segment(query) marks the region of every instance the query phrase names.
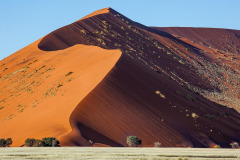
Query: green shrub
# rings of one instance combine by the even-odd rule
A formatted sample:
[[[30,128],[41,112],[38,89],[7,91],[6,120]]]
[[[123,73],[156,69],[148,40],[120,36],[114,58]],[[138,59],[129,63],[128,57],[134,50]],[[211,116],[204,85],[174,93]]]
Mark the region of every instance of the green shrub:
[[[42,139],[43,145],[43,146],[50,147],[55,147],[59,146],[59,142],[56,138],[52,137],[46,137]]]
[[[25,145],[28,147],[33,147],[35,142],[36,140],[37,142],[37,140],[33,138],[29,138],[25,140]]]
[[[0,147],[10,147],[10,146],[13,142],[11,138],[6,138],[8,139],[0,139]]]
[[[6,143],[6,140],[4,139],[0,139],[0,147],[5,147]]]
[[[7,138],[6,141],[6,147],[10,147],[11,144],[12,146],[13,140],[12,142],[12,138]]]
[[[127,141],[126,141],[128,146],[131,147],[136,147],[142,144],[142,140],[140,139],[136,136],[129,136],[127,137]]]
[[[46,137],[41,140],[36,139],[32,138],[29,138],[25,140],[25,145],[28,147],[55,147],[59,146],[59,142],[56,138],[52,137]]]
[[[38,140],[36,139],[33,144],[32,147],[43,147],[43,143],[42,140]]]

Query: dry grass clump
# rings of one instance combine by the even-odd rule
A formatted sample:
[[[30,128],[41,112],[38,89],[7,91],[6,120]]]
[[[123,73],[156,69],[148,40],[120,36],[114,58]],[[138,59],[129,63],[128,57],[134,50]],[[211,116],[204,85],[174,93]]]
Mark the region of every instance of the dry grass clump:
[[[196,113],[192,113],[192,118],[199,118],[199,117]]]
[[[154,92],[162,98],[166,98],[167,97],[163,94],[158,90]]]
[[[154,147],[160,147],[161,145],[161,143],[157,141],[158,142],[154,142]]]

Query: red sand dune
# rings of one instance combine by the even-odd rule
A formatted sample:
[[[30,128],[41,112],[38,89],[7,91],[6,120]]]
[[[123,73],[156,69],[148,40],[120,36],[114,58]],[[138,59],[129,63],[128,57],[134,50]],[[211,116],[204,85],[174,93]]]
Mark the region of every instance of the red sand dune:
[[[110,8],[106,8],[95,12],[71,24],[56,30],[30,45],[8,57],[0,62],[0,92],[1,96],[0,103],[0,125],[1,129],[0,137],[12,137],[14,141],[14,146],[21,146],[26,138],[39,138],[51,136],[56,137],[60,140],[62,146],[90,146],[89,140],[93,141],[95,146],[126,146],[126,136],[135,135],[143,140],[142,146],[153,146],[153,142],[160,142],[164,146],[205,147],[212,147],[218,144],[224,147],[229,147],[229,143],[239,140],[240,134],[240,115],[237,111],[239,102],[239,52],[238,48],[240,31],[220,29],[174,28],[157,28],[144,26],[131,20]],[[230,37],[232,43],[227,43],[223,37]]]

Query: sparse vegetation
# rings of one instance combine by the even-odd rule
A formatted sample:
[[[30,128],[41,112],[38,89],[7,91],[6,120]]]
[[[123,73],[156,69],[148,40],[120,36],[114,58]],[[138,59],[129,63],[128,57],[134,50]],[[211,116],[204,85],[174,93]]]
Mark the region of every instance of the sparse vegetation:
[[[83,29],[79,31],[82,32],[80,33],[87,34],[87,32]]]
[[[164,94],[163,94],[158,90],[154,92],[162,98],[166,98]]]
[[[93,146],[94,143],[93,140],[89,140],[90,145]]]
[[[58,84],[57,88],[59,88],[63,86],[63,84]]]
[[[237,149],[239,147],[239,143],[237,142],[234,142],[230,143],[230,145],[233,149]]]
[[[74,73],[72,72],[70,72],[66,74],[65,77],[69,76]]]
[[[129,136],[128,135],[127,140],[126,142],[129,147],[136,147],[142,144],[142,140],[140,139],[136,136]]]
[[[195,119],[200,117],[195,113],[192,113],[192,118],[196,118]]]
[[[13,142],[11,138],[6,138],[8,139],[0,139],[0,147],[10,147]]]
[[[186,97],[189,101],[195,101],[195,98],[193,97],[189,94],[187,94]]]
[[[25,145],[28,147],[55,147],[59,146],[59,142],[56,138],[52,137],[46,137],[41,140],[36,139],[32,138],[29,138],[25,140]]]
[[[161,143],[159,142],[154,142],[154,147],[160,147],[161,145]]]
[[[46,137],[42,139],[43,145],[43,146],[50,147],[55,147],[59,146],[60,143],[56,138],[52,137]]]
[[[221,148],[221,146],[219,145],[215,145],[215,148]]]
[[[25,145],[28,147],[43,147],[44,146],[42,140],[40,140],[32,138],[28,138],[27,140],[26,138]]]
[[[210,119],[211,120],[215,120],[216,118],[217,117],[211,114],[205,114],[204,117]]]

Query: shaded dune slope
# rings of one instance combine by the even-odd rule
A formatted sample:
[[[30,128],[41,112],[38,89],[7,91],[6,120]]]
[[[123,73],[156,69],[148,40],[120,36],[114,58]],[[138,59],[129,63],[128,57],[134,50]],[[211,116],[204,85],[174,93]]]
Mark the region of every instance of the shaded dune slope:
[[[176,36],[178,36],[186,38],[197,43],[200,43],[205,46],[218,49],[219,51],[230,52],[236,54],[234,55],[239,55],[240,49],[240,31],[238,30],[225,29],[211,28],[200,28],[180,27],[154,27],[159,30],[167,32]]]
[[[157,74],[152,70],[146,67],[142,64],[126,55],[122,55],[120,59],[111,71],[104,79],[77,107],[72,114],[70,120],[72,126],[75,132],[78,130],[86,140],[91,140],[96,143],[100,143],[107,144],[111,146],[126,146],[126,137],[130,135],[135,135],[143,140],[143,146],[153,146],[153,142],[161,142],[162,146],[175,147],[179,146],[186,147],[212,147],[216,144],[226,147],[229,145],[229,142],[235,140],[233,137],[238,138],[240,129],[238,123],[240,116],[237,112],[207,100],[203,97],[188,90],[180,86],[169,79],[162,74]],[[68,142],[71,142],[80,145],[87,145],[76,136]],[[191,101],[186,97],[191,94],[193,100]],[[158,90],[161,94],[155,94]],[[223,115],[229,115],[224,118]]]

